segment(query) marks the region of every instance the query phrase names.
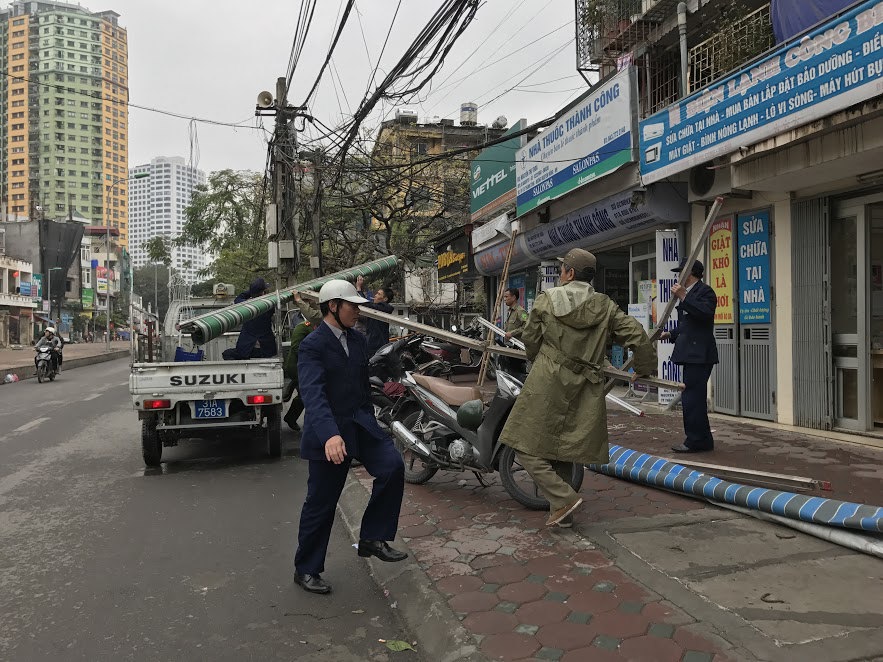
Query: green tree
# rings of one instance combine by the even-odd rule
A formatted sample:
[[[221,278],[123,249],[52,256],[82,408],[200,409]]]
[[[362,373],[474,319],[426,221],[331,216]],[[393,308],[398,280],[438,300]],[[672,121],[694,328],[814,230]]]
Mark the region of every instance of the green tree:
[[[239,289],[244,289],[257,275],[272,281],[273,271],[267,267],[267,242],[264,218],[263,196],[264,192],[263,178],[258,174],[250,171],[236,171],[228,169],[211,173],[207,184],[197,188],[185,212],[186,218],[181,235],[174,240],[176,245],[190,244],[204,247],[217,256],[209,269],[218,282],[232,283]]]
[[[168,287],[169,271],[167,267],[161,264],[153,263],[135,269],[133,273],[133,289],[135,294],[141,296],[144,308],[150,303],[153,310],[158,313],[161,320],[168,309],[169,302],[168,295]]]

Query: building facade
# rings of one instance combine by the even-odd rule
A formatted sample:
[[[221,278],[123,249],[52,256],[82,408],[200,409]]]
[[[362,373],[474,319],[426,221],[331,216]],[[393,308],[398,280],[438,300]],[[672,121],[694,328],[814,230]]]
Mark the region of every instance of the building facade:
[[[883,434],[883,171],[879,166],[883,150],[883,50],[880,46],[883,5],[880,1],[825,3],[829,15],[819,22],[818,3],[697,0],[682,3],[686,31],[679,36],[678,3],[667,0],[577,0],[578,66],[601,74],[600,84],[559,114],[564,145],[573,143],[566,134],[589,121],[588,137],[600,126],[599,143],[585,142],[576,157],[558,148],[554,124],[517,155],[517,236],[510,279],[533,279],[537,290],[556,281],[556,264],[544,261],[577,245],[596,252],[600,268],[594,285],[652,328],[675,280],[670,268],[695,246],[706,267],[706,280],[719,295],[715,330],[721,361],[710,380],[709,400],[719,413],[801,427]],[[474,231],[475,266],[496,283],[514,225],[505,219]],[[667,343],[659,342],[661,376],[679,381],[678,368],[666,360]],[[617,130],[601,110],[617,106],[632,119]],[[602,174],[592,170],[618,154],[620,148],[630,150],[623,163]],[[554,173],[558,160],[578,176],[572,187]],[[705,234],[709,212],[719,196],[723,205]],[[625,146],[613,143],[627,133],[632,135]],[[627,105],[622,103],[622,89],[631,90]]]
[[[133,267],[137,268],[149,263],[150,259],[144,247],[145,242],[159,236],[174,240],[181,232],[185,221],[185,209],[189,205],[195,188],[206,183],[206,175],[203,171],[189,167],[182,157],[156,157],[147,164],[135,166],[129,170],[129,178],[146,173],[151,176],[129,180],[130,249]],[[198,274],[210,265],[212,259],[202,247],[193,246],[171,247],[171,265],[176,272],[192,283],[206,279]]]
[[[40,296],[38,289],[38,281],[33,281],[33,269],[31,263],[6,255],[1,238],[0,241],[0,347],[7,347],[11,345],[29,345],[34,338],[35,314]]]
[[[119,14],[112,11],[92,12],[76,4],[17,0],[0,13],[0,61],[8,74],[0,80],[0,105],[5,127],[0,138],[2,153],[2,220],[25,221],[46,218],[67,218],[90,224],[105,225],[117,229],[125,246],[128,233],[127,198],[128,128],[128,54],[126,30],[119,25]]]

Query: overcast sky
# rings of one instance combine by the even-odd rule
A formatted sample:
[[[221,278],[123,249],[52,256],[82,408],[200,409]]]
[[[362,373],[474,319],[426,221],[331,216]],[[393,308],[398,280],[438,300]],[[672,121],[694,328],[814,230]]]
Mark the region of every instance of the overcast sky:
[[[211,171],[225,168],[263,170],[266,157],[266,132],[253,129],[256,96],[262,90],[274,91],[276,78],[285,75],[301,0],[258,0],[254,2],[223,0],[112,0],[104,6],[82,1],[92,12],[111,8],[120,14],[120,24],[128,30],[130,102],[192,117],[248,124],[244,129],[196,123],[193,157],[200,169]],[[508,118],[510,125],[523,116],[531,123],[550,116],[587,87],[575,69],[574,0],[484,0],[472,24],[460,38],[434,82],[415,102],[402,107],[415,110],[421,119],[435,116],[459,119],[460,102],[478,102],[480,123],[489,124],[501,114]],[[312,115],[335,127],[361,102],[399,0],[358,0],[329,67],[309,109]],[[191,131],[189,121],[130,107],[130,167],[160,156],[191,156]],[[310,31],[294,77],[289,101],[299,104],[313,82],[325,57],[345,0],[319,0]],[[379,67],[378,80],[399,58],[441,3],[432,0],[403,0]],[[368,124],[374,127],[382,116],[379,108]],[[273,118],[263,118],[266,129],[272,129]]]

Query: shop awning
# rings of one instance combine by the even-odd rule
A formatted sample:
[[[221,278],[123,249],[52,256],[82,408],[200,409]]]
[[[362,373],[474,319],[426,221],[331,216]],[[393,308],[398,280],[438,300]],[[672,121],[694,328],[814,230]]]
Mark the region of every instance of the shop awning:
[[[635,190],[627,190],[588,205],[546,224],[542,224],[517,236],[510,266],[512,271],[564,255],[571,248],[591,249],[599,244],[664,225],[685,223],[690,221],[690,209],[684,184],[665,183],[642,190],[640,196],[634,196]],[[478,250],[474,256],[475,267],[481,274],[489,276],[501,273],[509,249],[506,241]]]
[[[245,322],[271,310],[277,302],[285,303],[293,299],[293,291],[319,290],[325,282],[334,279],[354,280],[359,275],[369,278],[376,278],[397,267],[398,259],[394,256],[389,256],[326,276],[304,282],[283,290],[228,306],[180,323],[178,327],[180,331],[191,334],[193,342],[198,345],[202,345]]]

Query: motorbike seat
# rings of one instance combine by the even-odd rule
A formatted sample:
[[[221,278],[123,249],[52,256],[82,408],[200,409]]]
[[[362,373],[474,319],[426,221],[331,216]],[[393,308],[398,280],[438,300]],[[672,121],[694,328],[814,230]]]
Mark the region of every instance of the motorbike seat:
[[[412,374],[413,379],[421,386],[435,394],[451,407],[457,407],[471,400],[483,400],[483,395],[481,390],[476,386],[460,386],[453,384],[445,379],[417,374]]]

